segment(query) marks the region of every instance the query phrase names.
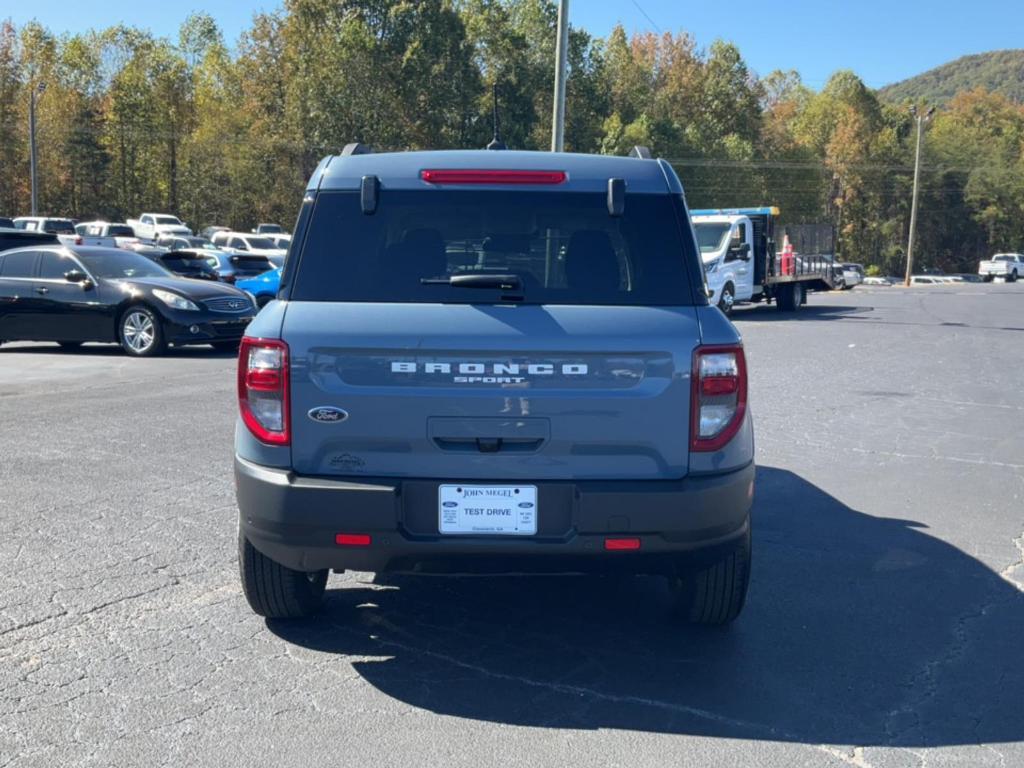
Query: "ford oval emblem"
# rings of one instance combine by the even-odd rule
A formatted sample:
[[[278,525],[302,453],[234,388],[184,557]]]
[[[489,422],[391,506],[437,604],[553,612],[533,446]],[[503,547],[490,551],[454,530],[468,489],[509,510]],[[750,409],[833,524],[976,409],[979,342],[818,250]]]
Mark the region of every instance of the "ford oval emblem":
[[[442,504],[443,507],[448,508],[454,508],[458,506],[458,503],[454,501],[444,501]]]
[[[331,406],[322,406],[311,409],[307,414],[310,419],[319,423],[340,423],[347,419],[349,414],[343,409]]]
[[[532,502],[520,502],[518,505],[520,508],[527,509],[534,507],[534,503]]]

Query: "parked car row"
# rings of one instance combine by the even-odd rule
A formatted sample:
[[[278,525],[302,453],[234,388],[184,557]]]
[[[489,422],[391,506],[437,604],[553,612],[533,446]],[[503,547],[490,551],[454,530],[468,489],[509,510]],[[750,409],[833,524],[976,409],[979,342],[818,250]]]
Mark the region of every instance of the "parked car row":
[[[70,349],[86,342],[118,342],[127,354],[140,357],[159,355],[169,346],[208,344],[219,350],[236,350],[247,326],[258,310],[250,296],[238,288],[213,280],[183,279],[144,255],[120,248],[56,244],[17,248],[0,252],[0,344],[9,341],[51,341]]]
[[[229,283],[271,273],[268,279],[255,284],[262,306],[272,297],[270,286],[277,285],[291,237],[279,224],[261,223],[254,232],[235,231],[223,226],[206,227],[198,237],[178,218],[169,214],[144,213],[137,219],[131,219],[126,223],[99,220],[83,222],[54,217],[19,217],[15,219],[0,219],[0,229],[7,223],[13,226],[0,239],[0,251],[25,245],[59,243],[70,246],[114,247],[132,251],[148,258],[176,275],[201,280],[217,280]]]

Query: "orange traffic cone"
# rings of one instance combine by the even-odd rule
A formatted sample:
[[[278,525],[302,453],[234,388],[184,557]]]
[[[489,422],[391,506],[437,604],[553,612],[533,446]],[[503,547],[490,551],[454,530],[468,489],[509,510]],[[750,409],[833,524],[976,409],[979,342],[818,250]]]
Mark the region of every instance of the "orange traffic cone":
[[[785,275],[795,274],[794,265],[795,260],[793,247],[789,239],[788,234],[784,235],[782,254],[780,266],[780,274]]]

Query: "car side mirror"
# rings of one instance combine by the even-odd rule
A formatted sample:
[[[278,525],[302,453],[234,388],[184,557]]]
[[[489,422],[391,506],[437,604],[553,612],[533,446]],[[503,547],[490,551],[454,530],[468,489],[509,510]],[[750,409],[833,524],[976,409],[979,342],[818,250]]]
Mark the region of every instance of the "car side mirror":
[[[83,289],[87,289],[91,288],[93,284],[92,281],[87,274],[82,271],[77,269],[73,269],[65,273],[65,279],[70,283],[76,283],[82,286]]]

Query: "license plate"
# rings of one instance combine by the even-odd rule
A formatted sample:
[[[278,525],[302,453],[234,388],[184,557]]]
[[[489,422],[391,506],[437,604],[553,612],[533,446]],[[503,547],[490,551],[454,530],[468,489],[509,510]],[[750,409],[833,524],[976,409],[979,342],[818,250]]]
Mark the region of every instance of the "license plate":
[[[534,535],[537,531],[537,486],[440,485],[439,490],[439,532],[445,534],[498,535]]]

